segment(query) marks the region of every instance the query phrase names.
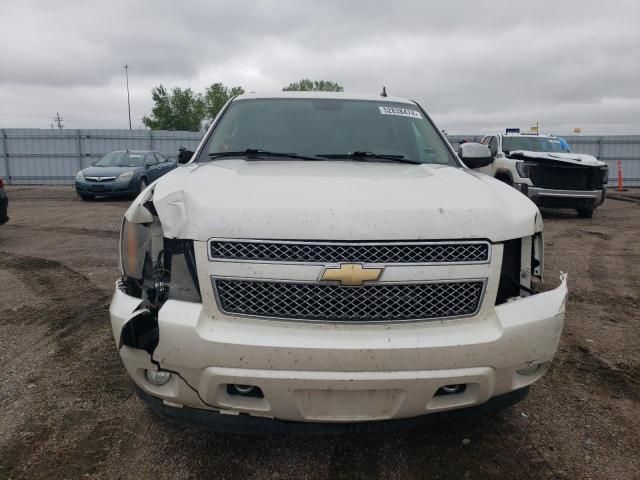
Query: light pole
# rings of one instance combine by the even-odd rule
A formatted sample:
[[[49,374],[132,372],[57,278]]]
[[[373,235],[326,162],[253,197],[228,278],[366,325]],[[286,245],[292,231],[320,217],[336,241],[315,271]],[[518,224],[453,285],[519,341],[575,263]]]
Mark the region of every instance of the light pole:
[[[128,76],[128,65],[124,65],[126,77],[127,97],[128,105],[129,127],[129,129],[132,130],[131,118],[130,99],[129,87]]]

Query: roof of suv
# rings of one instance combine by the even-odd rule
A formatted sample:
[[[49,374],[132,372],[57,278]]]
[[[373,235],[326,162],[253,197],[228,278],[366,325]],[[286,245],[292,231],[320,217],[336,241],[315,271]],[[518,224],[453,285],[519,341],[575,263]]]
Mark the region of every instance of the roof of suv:
[[[316,92],[318,91],[308,92],[279,91],[281,92],[263,93],[245,93],[235,98],[239,100],[248,99],[285,98],[305,98],[328,99],[355,100],[362,100],[403,103],[408,104],[415,105],[415,102],[401,97],[383,97],[380,95],[349,94],[342,92]]]
[[[499,135],[507,137],[527,137],[546,138],[557,138],[553,135],[544,134],[528,133],[501,133],[497,135]]]

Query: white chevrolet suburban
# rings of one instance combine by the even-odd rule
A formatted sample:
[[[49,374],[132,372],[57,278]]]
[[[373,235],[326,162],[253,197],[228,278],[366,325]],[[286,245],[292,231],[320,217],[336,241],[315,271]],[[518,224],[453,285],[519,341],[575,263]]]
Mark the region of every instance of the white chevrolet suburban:
[[[561,139],[554,136],[531,134],[510,133],[486,136],[482,139],[482,144],[489,146],[494,160],[490,165],[478,169],[511,185],[533,200],[538,206],[550,208],[565,208],[576,209],[580,217],[591,218],[595,209],[604,202],[606,195],[606,187],[608,179],[608,166],[591,155],[571,153],[566,143]]]
[[[161,416],[172,421],[224,431],[358,430],[423,421],[445,411],[477,412],[517,402],[545,372],[557,349],[563,327],[567,290],[565,274],[556,288],[540,293],[543,270],[542,218],[533,202],[502,182],[467,167],[482,167],[492,161],[488,147],[471,143],[462,149],[464,164],[422,108],[415,102],[391,97],[289,92],[270,95],[245,94],[231,100],[218,115],[190,161],[145,188],[125,213],[121,235],[121,276],[109,310],[118,351],[139,395]]]

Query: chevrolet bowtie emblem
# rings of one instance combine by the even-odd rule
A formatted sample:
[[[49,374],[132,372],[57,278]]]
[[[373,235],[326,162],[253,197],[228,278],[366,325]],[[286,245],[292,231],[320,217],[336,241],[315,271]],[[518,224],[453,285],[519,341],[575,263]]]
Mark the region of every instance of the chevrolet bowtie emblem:
[[[367,281],[374,281],[379,278],[384,268],[365,268],[360,264],[342,264],[338,267],[326,267],[322,275],[321,280],[326,281],[338,281],[343,286],[362,286]]]

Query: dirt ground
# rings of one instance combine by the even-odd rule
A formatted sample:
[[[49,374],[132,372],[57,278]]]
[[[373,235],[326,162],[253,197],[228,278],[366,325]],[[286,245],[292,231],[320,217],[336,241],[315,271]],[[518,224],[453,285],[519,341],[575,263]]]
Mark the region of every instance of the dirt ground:
[[[570,295],[564,334],[558,354],[546,376],[532,387],[529,397],[512,409],[473,420],[448,421],[426,428],[391,433],[332,436],[253,436],[223,435],[181,428],[156,418],[135,395],[117,354],[109,323],[108,305],[117,274],[117,241],[120,218],[130,201],[81,202],[69,187],[9,187],[11,221],[0,229],[0,479],[97,478],[176,479],[197,478],[372,478],[629,479],[640,477],[640,195],[629,193],[618,200],[610,199],[589,219],[578,219],[573,212],[545,212],[546,282],[554,286],[559,271],[569,272]]]

